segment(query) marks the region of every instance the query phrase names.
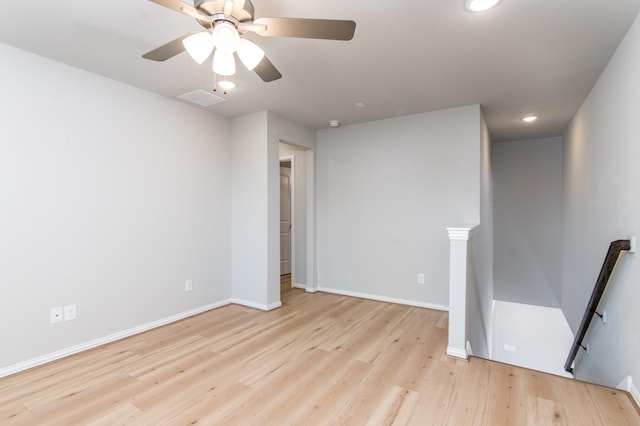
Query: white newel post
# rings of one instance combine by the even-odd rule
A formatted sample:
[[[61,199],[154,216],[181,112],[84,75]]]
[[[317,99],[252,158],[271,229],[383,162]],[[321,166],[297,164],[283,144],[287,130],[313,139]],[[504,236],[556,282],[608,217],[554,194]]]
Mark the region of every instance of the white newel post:
[[[471,235],[478,227],[474,226],[454,227],[447,228],[450,242],[449,302],[449,321],[447,354],[459,358],[468,359],[468,354],[466,348],[466,343],[468,339],[467,322],[466,317],[467,309],[466,305],[467,285],[468,250],[468,242]]]

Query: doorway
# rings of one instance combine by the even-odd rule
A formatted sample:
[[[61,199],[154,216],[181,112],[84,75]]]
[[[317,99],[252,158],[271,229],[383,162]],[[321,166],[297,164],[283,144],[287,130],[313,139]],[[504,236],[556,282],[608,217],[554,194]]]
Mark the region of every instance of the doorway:
[[[280,162],[280,276],[289,275],[292,273],[293,256],[294,254],[292,233],[294,216],[292,211],[293,207],[292,199],[294,195],[293,188],[293,168],[292,166],[293,158],[283,158]],[[294,283],[294,280],[289,281]]]
[[[280,232],[279,238],[281,262],[280,272],[281,294],[285,284],[282,278],[286,278],[286,285],[289,290],[293,288],[300,289],[310,292],[316,291],[315,282],[315,218],[314,163],[313,151],[308,148],[295,145],[281,140],[279,146],[279,165],[290,170],[282,170],[279,189],[281,194],[291,194],[287,197],[279,200],[282,213],[281,221],[278,225]],[[290,216],[290,227],[286,222]],[[283,275],[288,270],[291,274]],[[285,235],[289,228],[289,236]],[[290,263],[286,262],[288,257]]]

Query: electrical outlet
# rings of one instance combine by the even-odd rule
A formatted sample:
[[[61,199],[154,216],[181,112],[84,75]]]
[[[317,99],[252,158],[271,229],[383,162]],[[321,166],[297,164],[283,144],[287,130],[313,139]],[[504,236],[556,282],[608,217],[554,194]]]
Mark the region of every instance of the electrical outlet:
[[[504,344],[504,350],[507,351],[512,352],[516,352],[517,350],[515,345],[509,344]]]
[[[425,274],[419,272],[417,282],[419,284],[424,284],[425,282]]]
[[[75,320],[76,318],[76,306],[75,304],[73,305],[68,305],[64,307],[64,321],[68,321]]]
[[[55,307],[50,309],[50,322],[51,324],[58,323],[63,321],[63,308],[61,307]]]
[[[191,279],[185,281],[185,292],[192,291],[193,287],[193,283]]]

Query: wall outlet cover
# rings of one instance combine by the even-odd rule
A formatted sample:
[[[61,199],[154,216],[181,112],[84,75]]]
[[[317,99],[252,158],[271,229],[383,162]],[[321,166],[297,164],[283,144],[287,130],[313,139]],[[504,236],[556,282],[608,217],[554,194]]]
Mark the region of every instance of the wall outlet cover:
[[[191,279],[185,281],[185,292],[192,291],[193,287],[193,283]]]
[[[508,344],[504,344],[504,350],[507,351],[512,352],[516,352],[517,350],[515,345]]]
[[[58,323],[63,321],[63,308],[61,307],[55,307],[50,309],[50,322],[51,324]]]

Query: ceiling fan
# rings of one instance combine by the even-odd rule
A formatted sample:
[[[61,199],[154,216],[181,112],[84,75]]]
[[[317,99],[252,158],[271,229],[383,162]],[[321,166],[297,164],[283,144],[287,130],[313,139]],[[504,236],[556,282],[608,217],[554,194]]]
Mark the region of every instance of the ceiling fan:
[[[335,40],[351,40],[354,34],[356,23],[350,20],[308,19],[300,18],[254,18],[254,6],[250,0],[194,0],[192,6],[179,0],[148,0],[160,5],[193,18],[203,27],[204,31],[190,32],[143,55],[143,58],[156,61],[164,61],[186,50],[196,62],[202,64],[214,51],[213,64],[213,72],[226,77],[236,73],[234,52],[249,70],[253,70],[263,81],[268,82],[280,79],[282,75],[266,56],[263,50],[254,43],[243,36],[250,32],[266,37],[290,37]]]

